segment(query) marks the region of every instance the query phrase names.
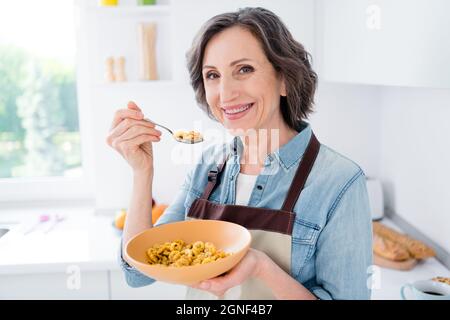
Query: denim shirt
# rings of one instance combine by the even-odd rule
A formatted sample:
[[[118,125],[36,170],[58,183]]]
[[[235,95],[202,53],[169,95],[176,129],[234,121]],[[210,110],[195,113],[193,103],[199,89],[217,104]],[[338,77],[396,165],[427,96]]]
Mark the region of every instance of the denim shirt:
[[[292,236],[291,268],[290,275],[320,299],[370,299],[370,290],[367,285],[369,267],[372,265],[372,228],[365,174],[358,165],[321,143],[317,158],[294,209],[295,219]],[[213,146],[204,151],[200,160],[187,176],[173,203],[167,208],[155,226],[167,223],[184,220],[193,201],[201,196],[206,185],[209,170],[214,170],[222,159],[225,151],[229,156],[220,183],[214,190],[208,200],[222,204],[234,204],[237,176],[240,170],[240,157],[243,146],[240,138],[235,137],[231,143],[219,146]],[[276,209],[281,208],[292,180],[308,144],[312,131],[309,124],[303,123],[301,130],[295,137],[276,151],[267,156],[263,170],[258,176],[248,206]],[[119,257],[121,266],[128,284],[132,287],[139,287],[152,284],[155,280],[144,275],[124,261],[120,252]]]

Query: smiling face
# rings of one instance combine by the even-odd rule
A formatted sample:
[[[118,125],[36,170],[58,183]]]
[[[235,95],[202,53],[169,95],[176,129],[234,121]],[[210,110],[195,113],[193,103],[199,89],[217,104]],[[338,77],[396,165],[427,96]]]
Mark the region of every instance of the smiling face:
[[[279,128],[283,121],[280,109],[280,95],[286,96],[284,83],[268,60],[259,41],[247,30],[241,27],[235,26],[223,31],[214,36],[208,43],[205,49],[202,73],[207,102],[215,118],[223,124],[233,134],[238,134],[239,130]]]

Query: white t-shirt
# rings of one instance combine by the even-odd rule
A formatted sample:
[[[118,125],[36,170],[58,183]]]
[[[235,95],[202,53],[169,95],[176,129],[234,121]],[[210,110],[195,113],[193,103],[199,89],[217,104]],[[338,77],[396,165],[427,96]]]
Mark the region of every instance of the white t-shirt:
[[[255,175],[251,175],[240,173],[239,174],[237,178],[236,191],[236,199],[235,204],[238,205],[248,205],[249,200],[257,178],[259,176]]]
[[[235,205],[242,205],[247,206],[249,202],[250,197],[258,176],[256,175],[251,175],[239,173],[237,180],[236,189],[236,198]],[[224,299],[239,299],[241,292],[241,286],[239,285],[228,290],[225,294]]]

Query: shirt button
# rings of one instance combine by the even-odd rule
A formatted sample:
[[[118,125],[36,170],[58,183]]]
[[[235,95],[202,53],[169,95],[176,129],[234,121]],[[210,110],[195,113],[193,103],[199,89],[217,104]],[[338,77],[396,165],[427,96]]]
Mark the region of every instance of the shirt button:
[[[268,155],[264,163],[265,166],[270,166],[273,161],[273,157],[270,155]]]
[[[263,186],[259,185],[257,185],[257,189],[259,190],[262,190],[263,188]]]

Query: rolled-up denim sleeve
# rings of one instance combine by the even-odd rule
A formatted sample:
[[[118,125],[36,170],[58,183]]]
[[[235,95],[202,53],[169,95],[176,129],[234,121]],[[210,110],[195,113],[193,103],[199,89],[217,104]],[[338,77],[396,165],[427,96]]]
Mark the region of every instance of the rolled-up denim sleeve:
[[[145,275],[140,272],[135,268],[130,265],[123,259],[122,250],[122,240],[120,243],[119,253],[118,256],[119,260],[119,264],[124,274],[127,284],[131,287],[136,288],[144,286],[149,285],[155,282],[155,280]]]
[[[165,210],[163,214],[158,220],[155,225],[155,227],[162,224],[174,222],[179,221],[183,221],[185,218],[185,208],[184,204],[188,192],[192,177],[192,170],[187,175],[184,182],[174,200],[170,206]],[[155,280],[145,275],[129,264],[124,260],[122,252],[122,242],[121,240],[118,257],[120,267],[124,274],[127,284],[131,287],[135,288],[144,286],[149,285],[155,282]]]
[[[316,286],[310,289],[319,299],[327,300],[334,299],[342,299],[363,300],[370,299],[370,289],[367,283],[368,269],[372,264],[372,224],[365,176],[363,172],[359,171],[348,182],[340,193],[329,212],[327,223],[318,238],[316,256]]]

